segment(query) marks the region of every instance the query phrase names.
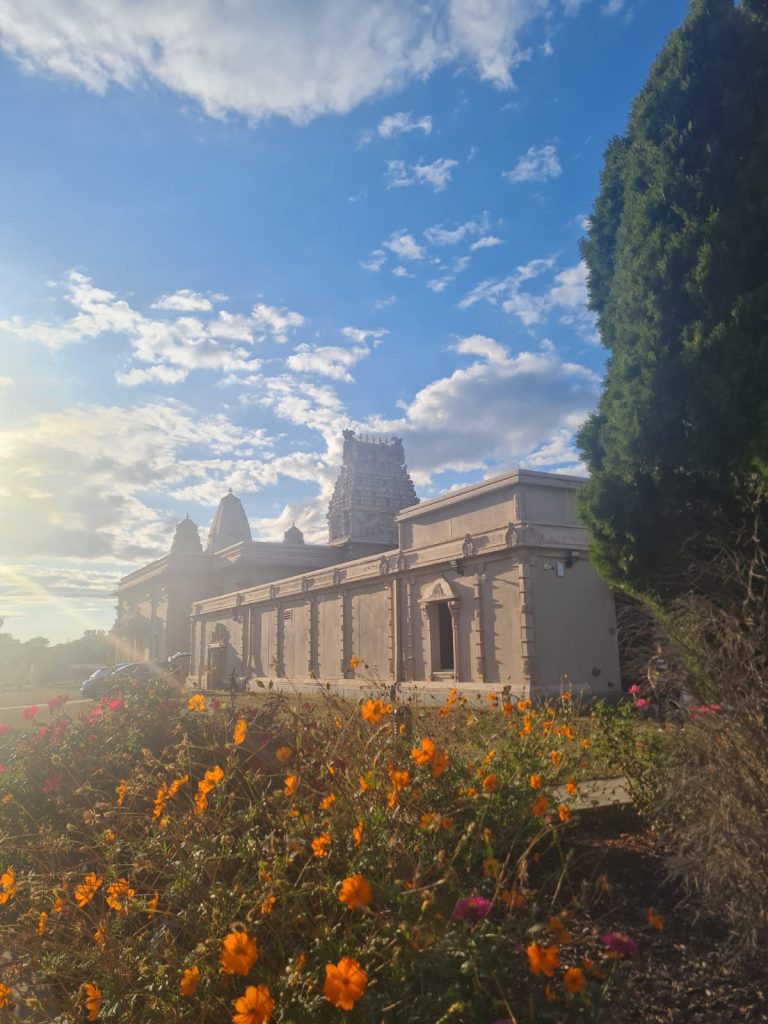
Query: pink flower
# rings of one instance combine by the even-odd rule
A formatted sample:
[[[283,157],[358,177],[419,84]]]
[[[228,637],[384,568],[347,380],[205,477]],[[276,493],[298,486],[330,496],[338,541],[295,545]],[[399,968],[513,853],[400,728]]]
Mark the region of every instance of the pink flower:
[[[21,717],[26,720],[30,720],[34,718],[38,715],[40,710],[37,705],[32,705],[23,709]]]
[[[40,740],[44,739],[50,731],[50,726],[44,726],[38,731],[37,735],[37,739]]]
[[[66,694],[59,694],[47,700],[46,704],[49,710],[52,711],[60,707],[69,700],[69,696]]]
[[[634,957],[638,951],[637,942],[624,933],[618,932],[609,932],[602,936],[601,940],[609,949],[623,957]]]
[[[641,688],[637,683],[628,688],[628,693],[633,695],[638,694],[642,692]]]
[[[646,707],[650,704],[648,700],[644,698],[639,698],[634,701],[633,707],[642,709]]]
[[[4,723],[0,723],[0,735],[4,735],[5,734],[10,730],[10,726],[8,724]]]
[[[119,697],[115,697],[109,701],[107,705],[110,710],[116,710],[120,708],[124,707],[124,701]]]
[[[462,921],[476,921],[481,920],[489,916],[491,909],[491,903],[485,898],[478,896],[460,898],[456,903],[452,913],[452,919]]]
[[[42,784],[42,793],[48,793],[57,789],[61,783],[62,779],[62,773],[58,772],[44,780]]]

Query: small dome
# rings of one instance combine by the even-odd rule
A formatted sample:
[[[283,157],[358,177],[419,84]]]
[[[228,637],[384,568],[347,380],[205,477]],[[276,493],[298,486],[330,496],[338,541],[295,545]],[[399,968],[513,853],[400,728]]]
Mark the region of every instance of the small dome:
[[[283,542],[287,544],[304,544],[304,537],[302,531],[293,524],[284,534]]]
[[[202,552],[202,547],[197,526],[188,516],[177,525],[175,535],[171,547],[171,552],[176,553],[198,553]]]

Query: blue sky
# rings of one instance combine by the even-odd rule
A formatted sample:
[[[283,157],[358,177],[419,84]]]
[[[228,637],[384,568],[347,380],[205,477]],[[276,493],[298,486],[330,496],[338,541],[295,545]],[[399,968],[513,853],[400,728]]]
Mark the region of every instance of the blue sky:
[[[188,513],[206,531],[218,500],[230,485],[242,498],[256,537],[279,537],[294,520],[313,541],[325,539],[325,509],[340,460],[343,427],[402,436],[416,489],[422,498],[517,466],[580,473],[572,433],[596,402],[605,358],[588,312],[578,243],[596,193],[605,143],[623,130],[631,103],[666,35],[685,15],[682,0],[386,0],[285,0],[281,2],[105,0],[94,8],[84,0],[0,0],[0,131],[4,154],[0,188],[0,613],[15,636],[66,639],[114,621],[110,591],[119,576],[168,550],[175,522]]]

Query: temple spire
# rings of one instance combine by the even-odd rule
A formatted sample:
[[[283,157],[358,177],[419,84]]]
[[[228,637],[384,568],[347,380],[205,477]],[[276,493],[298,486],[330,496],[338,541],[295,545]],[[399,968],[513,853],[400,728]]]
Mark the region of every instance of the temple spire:
[[[252,540],[249,523],[240,499],[235,496],[230,488],[227,494],[221,499],[211,526],[206,547],[207,552],[214,553],[241,542]]]

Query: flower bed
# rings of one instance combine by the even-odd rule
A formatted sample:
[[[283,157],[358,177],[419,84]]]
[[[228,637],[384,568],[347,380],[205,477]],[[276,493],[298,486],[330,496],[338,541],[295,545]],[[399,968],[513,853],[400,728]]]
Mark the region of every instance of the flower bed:
[[[328,698],[325,704],[302,704],[268,694],[256,708],[221,705],[202,694],[182,698],[157,692],[102,702],[74,720],[58,707],[20,736],[5,737],[0,780],[0,926],[14,957],[2,974],[0,1013],[12,1014],[21,971],[53,989],[67,1020],[264,1023],[318,1021],[418,1022],[592,1020],[634,944],[627,936],[605,935],[579,924],[579,907],[567,893],[561,838],[579,798],[579,781],[589,769],[589,740],[579,739],[569,695],[543,708],[488,695],[488,710],[470,710],[454,692],[441,709],[395,708],[375,694],[355,706]]]

